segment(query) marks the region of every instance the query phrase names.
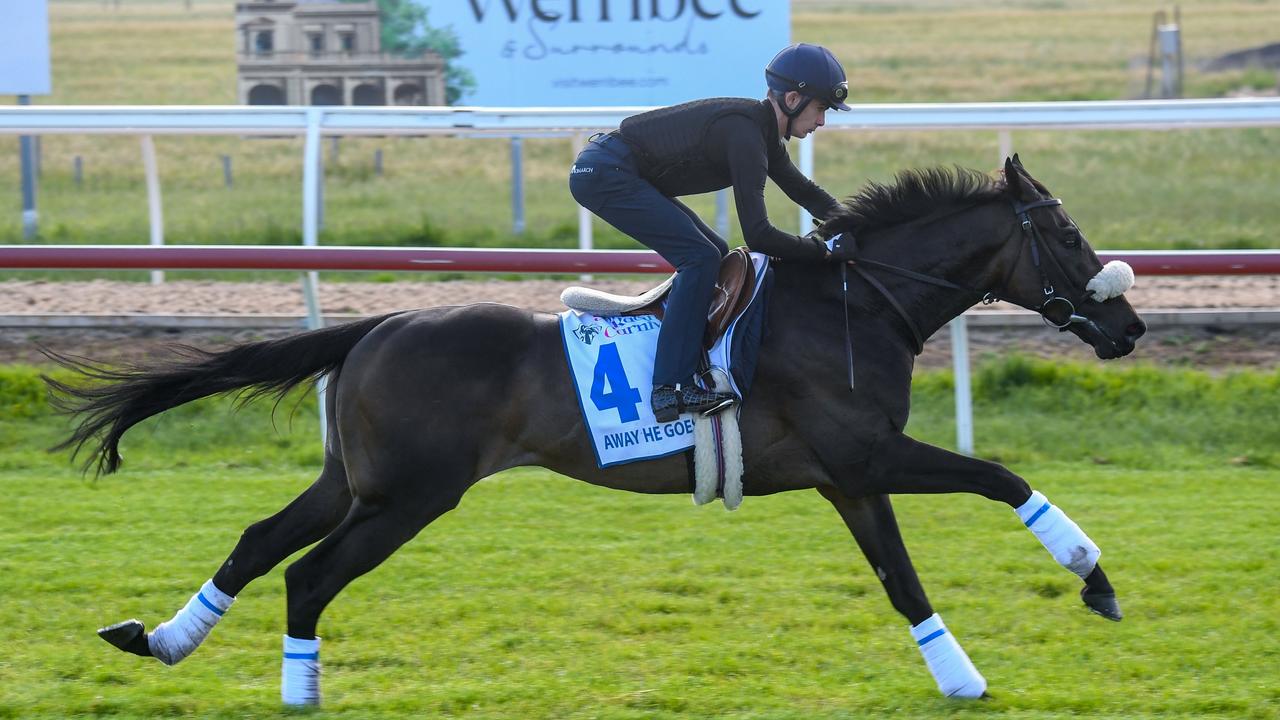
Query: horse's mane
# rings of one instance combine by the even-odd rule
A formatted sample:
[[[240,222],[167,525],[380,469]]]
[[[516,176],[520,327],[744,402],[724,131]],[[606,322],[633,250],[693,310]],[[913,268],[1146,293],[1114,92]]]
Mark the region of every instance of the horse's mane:
[[[823,223],[823,230],[832,234],[853,231],[859,234],[904,223],[925,216],[947,204],[977,202],[997,198],[1006,191],[1003,177],[997,179],[975,170],[957,166],[952,169],[941,167],[902,170],[897,174],[892,184],[870,182],[857,193],[841,203],[841,207]]]

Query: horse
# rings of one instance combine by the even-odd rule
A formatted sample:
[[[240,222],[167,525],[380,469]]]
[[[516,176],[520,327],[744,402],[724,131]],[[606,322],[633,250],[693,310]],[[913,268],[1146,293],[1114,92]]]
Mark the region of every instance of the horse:
[[[958,167],[902,171],[891,184],[869,183],[820,226],[823,237],[843,233],[856,240],[858,257],[849,263],[777,261],[753,388],[739,409],[746,496],[813,489],[835,507],[896,609],[905,619],[940,692],[954,698],[983,698],[988,685],[927,599],[901,538],[889,496],[896,494],[971,493],[1008,505],[1061,565],[1082,578],[1081,597],[1090,611],[1115,621],[1122,617],[1115,591],[1098,561],[1100,550],[1072,519],[1015,473],[1000,465],[923,443],[906,435],[913,364],[926,338],[978,301],[1003,300],[1040,313],[1048,324],[1074,334],[1104,360],[1128,355],[1147,328],[1122,294],[1132,283],[1132,270],[1103,265],[1057,198],[1013,157],[993,175]],[[302,384],[327,378],[327,437],[321,470],[314,483],[278,513],[247,527],[227,559],[181,610],[150,632],[137,619],[104,628],[98,634],[121,650],[173,665],[193,652],[242,590],[294,552],[316,544],[285,571],[288,612],[280,691],[287,706],[320,703],[318,619],[346,584],[371,570],[458,502],[478,480],[510,468],[536,465],[595,485],[640,493],[688,493],[687,461],[680,455],[600,469],[589,445],[565,360],[557,316],[490,303],[397,312],[281,338],[212,351],[175,347],[173,355],[116,367],[50,353],[51,358],[81,373],[75,381],[45,379],[58,408],[79,418],[61,448],[92,449],[84,469],[109,474],[120,467],[119,441],[134,423],[201,397],[238,391],[249,398],[283,394]]]

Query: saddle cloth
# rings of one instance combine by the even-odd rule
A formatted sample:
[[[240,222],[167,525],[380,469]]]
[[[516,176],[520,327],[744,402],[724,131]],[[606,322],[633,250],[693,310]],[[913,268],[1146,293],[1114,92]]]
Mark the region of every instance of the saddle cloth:
[[[657,458],[685,451],[694,446],[694,420],[689,413],[670,423],[658,423],[650,408],[651,379],[661,321],[657,315],[608,315],[580,310],[568,310],[560,314],[563,343],[574,386],[599,467]],[[726,330],[709,351],[710,366],[722,369],[728,375],[730,390],[744,398],[754,371],[756,353],[763,330],[764,309],[770,276],[768,256],[750,253],[750,293],[737,314],[726,323]]]

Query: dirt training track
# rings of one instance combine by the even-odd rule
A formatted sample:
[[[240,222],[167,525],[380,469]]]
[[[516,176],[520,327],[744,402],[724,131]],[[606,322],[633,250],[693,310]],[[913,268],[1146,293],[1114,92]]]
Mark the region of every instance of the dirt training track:
[[[125,314],[204,315],[231,314],[303,315],[304,307],[300,283],[262,282],[173,281],[159,285],[106,281],[70,282],[0,281],[0,316],[64,314]],[[321,285],[321,302],[324,313],[369,315],[390,310],[492,301],[554,313],[563,309],[557,296],[569,282],[558,280],[478,281],[370,283],[330,283]],[[104,360],[133,357],[150,352],[163,342],[217,345],[285,334],[285,330],[200,331],[157,328],[134,329],[0,328],[0,363],[40,361],[35,343]],[[1194,326],[1153,327],[1133,356],[1137,360],[1215,368],[1241,366],[1272,368],[1280,364],[1280,326]],[[1158,309],[1280,309],[1280,277],[1266,276],[1141,277],[1128,296],[1139,311]],[[1093,354],[1073,336],[1038,327],[1018,328],[973,327],[970,332],[974,356],[1016,350],[1041,356],[1089,360]],[[919,361],[924,368],[950,365],[950,339],[944,331],[930,341]],[[592,286],[618,293],[639,293],[658,281],[657,277],[598,281]],[[979,311],[1010,309],[1001,303]]]

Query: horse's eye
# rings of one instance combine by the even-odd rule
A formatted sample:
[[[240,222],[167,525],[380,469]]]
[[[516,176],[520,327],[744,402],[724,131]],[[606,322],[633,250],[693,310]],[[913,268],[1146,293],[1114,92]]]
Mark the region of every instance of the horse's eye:
[[[1082,237],[1078,231],[1074,230],[1071,230],[1064,233],[1063,240],[1064,245],[1069,248],[1077,248],[1081,245]]]

